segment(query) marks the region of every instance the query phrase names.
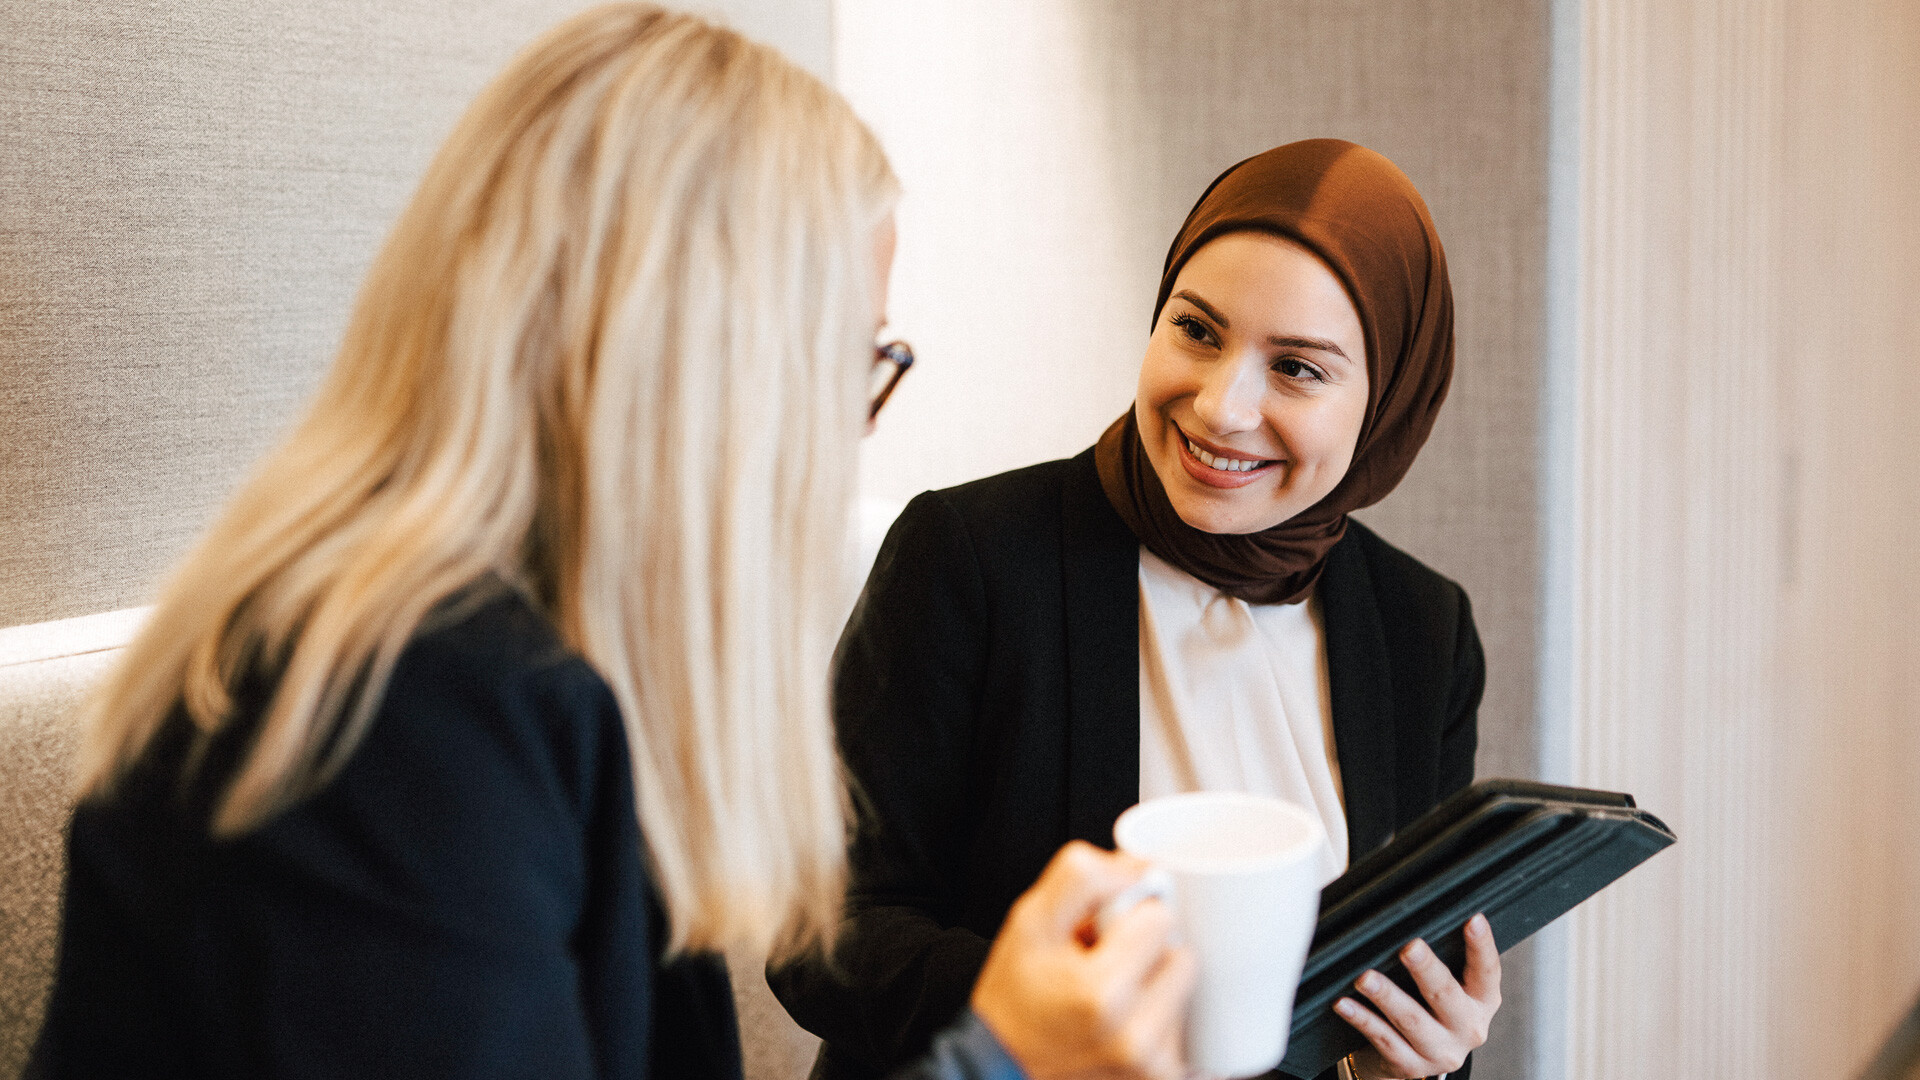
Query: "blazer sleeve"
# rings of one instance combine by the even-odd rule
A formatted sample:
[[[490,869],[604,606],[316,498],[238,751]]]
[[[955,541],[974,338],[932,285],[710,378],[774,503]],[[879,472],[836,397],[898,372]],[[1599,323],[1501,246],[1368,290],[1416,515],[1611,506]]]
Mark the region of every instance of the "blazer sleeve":
[[[971,813],[968,793],[986,650],[988,606],[979,566],[963,518],[940,494],[929,492],[912,501],[891,529],[837,651],[833,688],[836,724],[856,811],[847,911],[831,958],[816,955],[768,971],[769,985],[796,1021],[825,1041],[830,1050],[883,1073],[903,1066],[927,1052],[935,1035],[964,1011],[990,942],[958,924],[955,911]]]

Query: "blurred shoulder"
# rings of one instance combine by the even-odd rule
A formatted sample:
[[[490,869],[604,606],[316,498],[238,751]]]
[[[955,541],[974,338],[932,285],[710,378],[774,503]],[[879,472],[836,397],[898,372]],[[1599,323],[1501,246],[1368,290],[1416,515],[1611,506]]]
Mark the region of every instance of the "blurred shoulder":
[[[1049,506],[1057,506],[1063,489],[1074,475],[1076,465],[1081,464],[1083,457],[1053,460],[1008,471],[929,493],[947,502],[971,517],[995,515],[1012,508],[1034,510]]]
[[[444,673],[478,685],[504,688],[530,679],[585,690],[606,685],[585,660],[565,645],[551,621],[523,592],[496,576],[488,575],[475,581],[441,601],[425,618],[400,657],[399,668],[422,674]]]
[[[470,751],[546,759],[568,777],[569,786],[583,785],[595,771],[597,760],[623,740],[618,708],[610,687],[584,658],[566,646],[550,620],[524,593],[495,576],[478,579],[436,605],[395,663],[370,740],[374,742],[413,741],[466,746]]]
[[[1078,484],[1096,483],[1089,455],[1083,456],[1040,463],[915,496],[896,520],[874,566],[878,575],[901,566],[918,575],[920,565],[940,574],[961,567],[1011,588],[1031,587],[1033,575],[1059,567],[1063,517],[1068,489]]]
[[[920,524],[944,523],[948,527],[963,527],[975,541],[1026,536],[1037,533],[1057,533],[1066,489],[1092,475],[1089,456],[1084,454],[1074,458],[1049,461],[1004,472],[951,487],[924,492],[909,503],[900,520]]]

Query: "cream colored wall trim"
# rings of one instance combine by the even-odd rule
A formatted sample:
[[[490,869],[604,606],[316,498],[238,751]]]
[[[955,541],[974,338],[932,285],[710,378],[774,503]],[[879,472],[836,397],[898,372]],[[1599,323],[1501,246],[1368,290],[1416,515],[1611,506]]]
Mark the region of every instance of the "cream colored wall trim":
[[[151,612],[151,607],[139,607],[0,629],[0,668],[121,648],[132,639]]]

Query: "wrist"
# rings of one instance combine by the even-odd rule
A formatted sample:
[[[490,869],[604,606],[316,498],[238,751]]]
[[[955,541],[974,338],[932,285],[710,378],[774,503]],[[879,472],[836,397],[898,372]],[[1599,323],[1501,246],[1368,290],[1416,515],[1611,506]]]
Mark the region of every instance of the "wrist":
[[[1018,1009],[1000,1010],[1000,1002],[991,994],[983,995],[977,986],[962,1019],[970,1019],[982,1034],[994,1043],[1025,1079],[1044,1080],[1047,1062],[1035,1060],[1034,1047],[1028,1031],[1021,1026]]]
[[[960,1018],[937,1038],[932,1055],[937,1061],[947,1060],[958,1066],[956,1070],[941,1071],[937,1075],[975,1080],[1030,1080],[1030,1074],[997,1034],[976,1011],[969,1007]]]

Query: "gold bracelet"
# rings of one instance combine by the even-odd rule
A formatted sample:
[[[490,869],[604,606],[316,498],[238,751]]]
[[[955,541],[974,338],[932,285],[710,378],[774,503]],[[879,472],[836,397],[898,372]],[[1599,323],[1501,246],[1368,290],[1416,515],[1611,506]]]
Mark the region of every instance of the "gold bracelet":
[[[1347,1075],[1347,1080],[1362,1080],[1356,1061],[1356,1053],[1349,1053],[1341,1062]]]

